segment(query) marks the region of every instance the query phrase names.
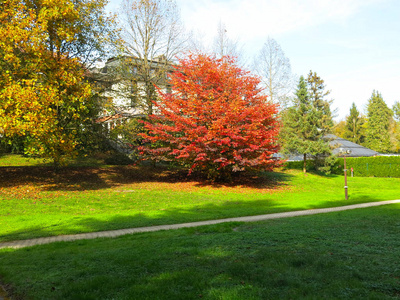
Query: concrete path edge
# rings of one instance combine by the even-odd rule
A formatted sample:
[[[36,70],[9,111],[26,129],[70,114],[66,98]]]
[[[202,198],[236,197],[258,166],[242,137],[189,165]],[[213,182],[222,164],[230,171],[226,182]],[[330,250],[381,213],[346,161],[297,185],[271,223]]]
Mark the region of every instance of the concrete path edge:
[[[26,240],[20,240],[0,243],[0,249],[7,248],[11,248],[15,249],[63,241],[65,242],[86,239],[91,239],[108,237],[112,238],[128,234],[166,230],[203,226],[231,222],[253,222],[274,219],[318,214],[342,211],[354,209],[372,207],[390,204],[400,203],[400,200],[389,200],[387,201],[373,202],[350,205],[338,207],[315,209],[277,213],[251,216],[239,217],[195,222],[175,224],[123,229],[107,231],[95,232],[70,235],[63,235],[50,237],[46,237]]]

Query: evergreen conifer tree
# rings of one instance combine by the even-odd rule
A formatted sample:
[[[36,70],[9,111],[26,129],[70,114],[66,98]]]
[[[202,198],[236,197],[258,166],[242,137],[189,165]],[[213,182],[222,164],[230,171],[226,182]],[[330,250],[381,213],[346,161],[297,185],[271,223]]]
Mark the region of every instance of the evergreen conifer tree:
[[[391,147],[389,129],[392,117],[392,111],[388,107],[384,101],[380,93],[374,90],[371,97],[368,101],[367,112],[368,110],[368,115],[366,135],[366,141],[365,145],[371,149],[380,152],[389,152]]]
[[[328,144],[323,138],[327,131],[323,129],[324,123],[323,114],[319,107],[315,103],[316,94],[312,92],[314,98],[311,98],[307,87],[307,83],[303,76],[301,76],[295,94],[295,98],[291,106],[282,112],[282,120],[283,126],[281,132],[281,138],[283,145],[283,152],[287,154],[293,154],[295,153],[303,155],[303,171],[306,172],[306,166],[307,156],[314,156],[322,154],[330,154],[330,149]],[[321,99],[318,95],[318,99],[321,100]]]
[[[354,102],[353,102],[351,107],[349,116],[347,116],[346,121],[345,127],[344,138],[345,138],[355,143],[356,143],[360,144],[364,142],[365,137],[364,132],[364,128],[363,126],[365,122],[364,118],[361,116]]]
[[[309,92],[309,96],[313,106],[314,106],[318,113],[320,118],[319,129],[322,135],[325,135],[331,132],[334,124],[333,122],[331,108],[330,110],[330,106],[334,100],[327,100],[326,97],[330,94],[330,90],[325,90],[324,80],[314,72],[310,71],[307,80],[307,84]]]

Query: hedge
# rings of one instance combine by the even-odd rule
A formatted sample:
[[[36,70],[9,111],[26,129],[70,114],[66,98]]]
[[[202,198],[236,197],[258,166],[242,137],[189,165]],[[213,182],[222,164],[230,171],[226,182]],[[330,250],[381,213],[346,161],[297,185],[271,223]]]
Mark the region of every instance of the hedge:
[[[304,165],[304,162],[302,161],[288,161],[284,163],[284,168],[291,169],[297,169],[302,170]],[[314,168],[314,161],[311,159],[307,158],[306,165],[306,167],[307,171],[315,169]]]
[[[400,156],[378,156],[372,157],[346,158],[346,166],[348,171],[348,175],[351,175],[351,168],[353,168],[353,172],[354,176],[363,177],[395,177],[400,178]],[[343,173],[343,168],[344,162],[343,158],[339,158],[338,162],[339,168]]]
[[[400,156],[378,156],[374,157],[356,157],[358,158],[350,157],[346,157],[346,166],[348,171],[347,175],[351,176],[351,168],[353,168],[353,175],[360,177],[395,177],[400,178]],[[343,174],[344,163],[344,159],[341,156],[330,171],[334,174]],[[290,162],[286,162],[284,166],[289,169],[303,169],[303,161],[292,161]],[[315,169],[313,160],[307,160],[307,170],[311,170]]]

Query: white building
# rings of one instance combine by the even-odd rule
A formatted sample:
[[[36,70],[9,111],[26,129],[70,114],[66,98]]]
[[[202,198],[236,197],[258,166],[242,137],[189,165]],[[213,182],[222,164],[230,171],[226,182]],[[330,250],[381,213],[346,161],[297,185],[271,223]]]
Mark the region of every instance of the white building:
[[[111,129],[117,124],[122,122],[128,118],[143,117],[147,116],[152,109],[152,104],[150,100],[158,97],[155,85],[163,92],[171,92],[171,87],[168,81],[168,74],[173,71],[173,65],[162,56],[158,57],[154,60],[145,60],[134,57],[124,56],[109,59],[106,63],[98,63],[91,71],[93,75],[97,78],[102,90],[102,96],[108,100],[104,110],[98,121],[104,123],[107,128]]]

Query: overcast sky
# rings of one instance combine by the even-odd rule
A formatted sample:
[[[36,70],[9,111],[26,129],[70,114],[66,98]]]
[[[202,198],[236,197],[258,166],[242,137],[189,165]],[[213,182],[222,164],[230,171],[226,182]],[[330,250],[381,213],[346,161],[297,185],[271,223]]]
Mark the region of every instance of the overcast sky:
[[[238,40],[243,46],[244,53],[251,60],[260,50],[268,36],[276,40],[290,60],[293,73],[306,76],[310,70],[315,71],[325,82],[327,89],[331,90],[331,97],[334,101],[332,109],[338,108],[337,121],[345,118],[353,101],[361,112],[365,112],[366,104],[374,89],[379,91],[390,108],[395,101],[400,101],[400,0],[175,0],[181,11],[181,17],[187,29],[195,32],[207,43],[211,43],[216,34],[219,22],[224,23],[229,37]],[[109,6],[111,10],[117,11],[121,0],[111,0]]]

